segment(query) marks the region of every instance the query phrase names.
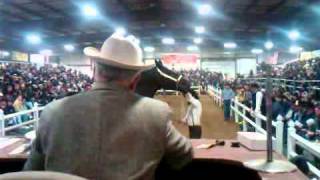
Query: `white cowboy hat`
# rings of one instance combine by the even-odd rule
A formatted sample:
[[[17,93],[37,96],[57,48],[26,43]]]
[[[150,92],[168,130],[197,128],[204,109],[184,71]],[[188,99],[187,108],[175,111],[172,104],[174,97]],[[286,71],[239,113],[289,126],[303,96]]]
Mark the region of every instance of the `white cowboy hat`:
[[[131,39],[133,38],[124,37],[118,34],[112,34],[109,38],[105,40],[100,50],[93,47],[88,47],[84,48],[84,54],[87,56],[92,58],[97,61],[101,63],[120,68],[124,69],[135,70],[144,70],[152,67],[155,64],[146,64],[143,62],[142,51],[138,44]]]

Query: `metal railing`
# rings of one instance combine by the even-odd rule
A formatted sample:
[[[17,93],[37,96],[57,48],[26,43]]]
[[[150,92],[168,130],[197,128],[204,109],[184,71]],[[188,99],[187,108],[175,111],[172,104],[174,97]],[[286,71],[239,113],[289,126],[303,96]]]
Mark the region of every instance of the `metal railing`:
[[[289,125],[288,130],[287,137],[284,137],[284,122],[280,121],[272,121],[272,125],[276,130],[273,139],[275,143],[275,148],[276,152],[281,153],[279,154],[285,155],[283,150],[285,145],[284,138],[287,138],[287,158],[289,159],[298,155],[295,151],[296,146],[300,146],[306,151],[318,158],[320,158],[320,143],[315,143],[307,140],[297,134],[294,125],[294,123],[290,122],[287,124]],[[264,115],[255,112],[251,109],[245,105],[241,103],[236,98],[232,100],[231,107],[231,113],[235,120],[235,122],[239,123],[241,118],[242,121],[243,131],[248,131],[248,124],[250,124],[256,131],[266,135],[266,130],[262,126],[262,121],[266,121],[268,119]],[[216,89],[211,86],[208,90],[208,94],[213,97],[214,101],[217,105],[222,106],[223,102],[221,96],[221,89]],[[312,164],[308,162],[309,169],[316,176],[320,177],[320,170]],[[250,114],[251,117],[248,117],[247,114]],[[254,120],[250,119],[254,117]]]
[[[0,136],[5,136],[6,134],[6,132],[11,131],[15,129],[17,129],[27,125],[33,124],[35,129],[38,127],[39,115],[40,111],[41,111],[45,108],[43,107],[39,107],[37,103],[35,103],[33,108],[32,109],[19,112],[7,115],[4,115],[3,111],[1,109],[0,112]],[[20,122],[14,125],[8,126],[6,126],[6,122],[8,121],[12,121],[12,119],[17,118],[18,118],[24,115],[28,115],[28,117],[31,113],[32,119],[30,119],[24,122]]]
[[[281,86],[294,89],[304,89],[304,87],[307,87],[308,89],[315,90],[320,90],[320,80],[295,80],[287,79],[271,78],[273,86]],[[240,80],[245,81],[254,82],[259,84],[260,85],[264,85],[266,80],[266,78],[240,78]]]

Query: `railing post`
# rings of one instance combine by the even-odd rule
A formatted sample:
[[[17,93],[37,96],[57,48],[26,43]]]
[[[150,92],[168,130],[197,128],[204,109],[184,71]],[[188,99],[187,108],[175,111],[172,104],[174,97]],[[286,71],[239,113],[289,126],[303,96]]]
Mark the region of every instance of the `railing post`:
[[[1,136],[5,136],[5,124],[4,113],[2,109],[0,109],[0,134]]]
[[[287,157],[288,159],[292,158],[290,156],[291,153],[292,155],[292,152],[295,152],[295,141],[294,137],[293,139],[291,135],[296,133],[295,127],[294,126],[294,122],[292,121],[291,120],[288,124],[288,129],[287,144]]]
[[[34,104],[34,113],[33,113],[35,121],[34,125],[35,127],[33,128],[37,131],[39,123],[39,111],[38,104],[36,101]]]
[[[247,124],[245,119],[243,117],[242,124],[244,133],[245,132],[249,131],[248,130]],[[243,108],[242,112],[245,117],[246,117],[246,110],[247,109]]]
[[[261,126],[262,122],[261,124],[261,119],[258,117],[256,112],[254,112],[255,116],[255,121],[258,127],[262,128],[262,124]],[[256,129],[255,130],[256,132],[260,132]]]
[[[238,100],[236,97],[234,100],[235,113],[234,114],[235,118],[235,122],[238,123],[239,121],[239,117],[238,112],[240,112],[239,109],[238,104]]]
[[[284,136],[283,138],[284,133],[283,135],[284,131],[284,124],[282,120],[277,120],[276,125],[276,151],[280,154],[284,153],[283,152],[284,138],[283,140]]]

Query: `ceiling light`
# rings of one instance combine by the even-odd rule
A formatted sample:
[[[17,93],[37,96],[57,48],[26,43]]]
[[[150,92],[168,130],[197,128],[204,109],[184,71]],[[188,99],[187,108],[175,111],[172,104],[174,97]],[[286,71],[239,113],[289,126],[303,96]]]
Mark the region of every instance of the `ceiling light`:
[[[275,46],[274,45],[272,41],[267,41],[264,45],[266,49],[270,50],[271,49]]]
[[[263,50],[261,49],[253,49],[250,51],[254,54],[259,54],[263,53]]]
[[[144,51],[147,52],[154,52],[155,50],[155,48],[151,46],[148,46],[144,48]]]
[[[198,13],[201,15],[207,15],[211,13],[212,11],[212,6],[208,4],[201,4],[203,5],[199,5],[198,8]]]
[[[237,47],[237,44],[233,42],[227,42],[225,43],[224,44],[224,48],[233,49]]]
[[[41,43],[41,39],[40,36],[39,36],[35,34],[30,34],[26,36],[26,39],[29,43],[34,44],[40,44]]]
[[[196,26],[195,28],[195,32],[199,34],[206,32],[205,31],[205,27],[203,26]]]
[[[201,44],[203,40],[202,38],[194,38],[193,42],[196,44]]]
[[[162,41],[163,44],[167,44],[170,45],[175,44],[175,40],[172,38],[163,38]]]
[[[119,27],[115,29],[115,33],[120,35],[123,36],[126,34],[126,29],[122,27]]]
[[[65,44],[64,47],[65,50],[70,52],[74,51],[75,47],[71,44]]]
[[[3,51],[2,54],[5,58],[6,57],[10,55],[10,52],[6,51]]]
[[[82,10],[83,14],[88,17],[96,17],[98,15],[98,11],[97,8],[92,5],[86,4],[87,5],[83,5]]]
[[[299,39],[300,35],[301,34],[297,31],[295,30],[291,30],[293,31],[290,31],[288,35],[289,39],[293,40],[294,41]]]
[[[189,51],[198,51],[200,49],[196,46],[192,45],[190,46],[188,46],[187,49]]]
[[[43,49],[45,50],[41,50],[40,53],[41,54],[47,56],[52,56],[53,53],[52,50],[48,49]]]
[[[302,51],[303,49],[303,48],[299,46],[294,45],[290,47],[289,50],[291,53],[298,53]]]

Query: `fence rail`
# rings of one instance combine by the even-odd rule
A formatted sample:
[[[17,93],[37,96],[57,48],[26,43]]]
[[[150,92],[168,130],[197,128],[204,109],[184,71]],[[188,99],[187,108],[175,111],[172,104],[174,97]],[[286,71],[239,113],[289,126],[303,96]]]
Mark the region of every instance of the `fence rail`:
[[[311,142],[305,139],[296,133],[293,122],[288,123],[289,126],[288,129],[287,137],[284,137],[284,123],[281,121],[272,121],[272,125],[276,130],[273,139],[275,143],[275,150],[279,153],[285,155],[283,150],[285,145],[284,142],[284,138],[287,138],[287,146],[286,144],[287,152],[287,158],[289,159],[298,155],[295,150],[297,145],[301,147],[306,151],[318,158],[320,158],[320,144]],[[231,113],[238,124],[241,118],[243,127],[242,131],[248,131],[248,124],[250,124],[256,131],[266,135],[266,131],[261,125],[261,121],[265,121],[268,119],[264,115],[255,112],[245,105],[237,101],[236,98],[232,100],[231,107]],[[221,94],[221,89],[217,89],[213,87],[208,87],[208,94],[212,97],[214,102],[219,106],[223,105]],[[320,178],[320,170],[312,164],[308,162],[309,170],[315,175]],[[248,113],[254,120],[247,116]]]
[[[11,131],[15,129],[17,129],[27,125],[34,124],[35,128],[39,127],[38,126],[39,116],[39,112],[43,110],[45,108],[43,107],[39,107],[37,103],[35,103],[33,108],[32,109],[19,112],[7,115],[4,115],[3,111],[1,109],[0,112],[0,136],[5,136],[6,134],[6,132]],[[17,124],[6,127],[6,122],[15,119],[17,119],[24,115],[28,115],[28,117],[31,113],[33,118],[28,120],[24,122],[20,122]]]

